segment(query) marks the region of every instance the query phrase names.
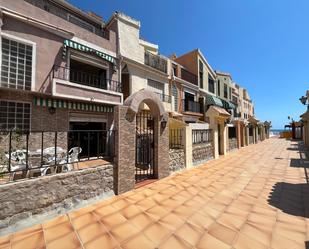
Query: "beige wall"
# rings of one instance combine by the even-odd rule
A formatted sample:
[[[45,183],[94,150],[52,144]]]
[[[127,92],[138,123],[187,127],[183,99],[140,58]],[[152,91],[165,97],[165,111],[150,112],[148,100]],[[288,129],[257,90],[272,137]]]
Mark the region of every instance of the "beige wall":
[[[36,19],[54,26],[59,27],[64,30],[74,33],[76,37],[77,37],[97,45],[115,53],[116,51],[116,35],[114,31],[109,31],[109,39],[106,39],[86,30],[63,19],[55,15],[49,13],[33,5],[28,3],[23,0],[0,0],[0,6],[14,11],[24,15],[28,17]]]
[[[32,90],[47,94],[52,94],[52,83],[50,75],[53,65],[57,65],[65,67],[68,66],[67,59],[62,57],[63,42],[66,38],[71,39],[78,39],[85,42],[91,46],[98,47],[111,55],[116,55],[116,39],[115,32],[111,31],[110,32],[109,40],[94,34],[73,24],[68,22],[63,19],[34,6],[22,0],[6,1],[0,0],[1,7],[6,8],[27,16],[60,28],[75,34],[74,36],[63,37],[58,33],[45,28],[39,25],[34,26],[34,25],[9,16],[5,14],[3,16],[2,36],[6,34],[12,36],[15,40],[22,39],[35,44],[35,59],[34,57],[35,86]],[[112,65],[108,62],[109,70],[109,79],[118,80],[118,74],[113,72]],[[69,57],[69,51],[66,56]]]

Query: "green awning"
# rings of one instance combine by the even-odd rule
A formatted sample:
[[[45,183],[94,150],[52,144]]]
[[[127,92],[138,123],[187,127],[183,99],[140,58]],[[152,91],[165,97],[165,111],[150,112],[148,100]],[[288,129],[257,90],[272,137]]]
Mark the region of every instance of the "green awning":
[[[212,105],[216,106],[223,107],[223,103],[222,103],[221,99],[220,99],[216,97],[211,95],[207,95],[206,100],[206,105]]]
[[[236,107],[237,106],[233,103],[229,101],[223,100],[222,99],[223,105],[223,107],[226,109],[235,109]]]
[[[97,50],[81,44],[71,40],[65,40],[64,42],[63,53],[63,57],[65,57],[67,52],[67,47],[72,48],[76,50],[84,52],[93,54],[105,60],[114,64],[116,63],[115,58],[105,53],[101,52]]]
[[[76,110],[92,111],[99,112],[109,113],[113,112],[113,106],[102,105],[98,104],[88,103],[69,101],[66,100],[50,99],[38,97],[33,97],[33,102],[35,106],[48,107],[60,108]]]

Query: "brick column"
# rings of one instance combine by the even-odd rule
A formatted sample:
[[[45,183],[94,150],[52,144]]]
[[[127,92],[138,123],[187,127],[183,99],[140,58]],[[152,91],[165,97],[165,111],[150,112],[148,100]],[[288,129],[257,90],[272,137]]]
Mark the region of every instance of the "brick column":
[[[192,144],[192,128],[189,126],[187,126],[183,128],[184,132],[184,136],[185,154],[185,160],[186,168],[190,168],[193,167],[192,156],[192,149],[193,151]]]
[[[114,188],[116,194],[120,194],[128,191],[134,189],[135,183],[135,146],[136,142],[135,138],[136,134],[136,117],[135,113],[128,112],[128,107],[124,106],[116,106],[115,109],[115,123],[116,137],[115,142],[116,154],[114,176]]]
[[[168,121],[165,128],[163,128],[162,129],[160,120],[157,119],[159,118],[155,118],[155,152],[154,150],[155,156],[155,175],[157,179],[161,179],[165,177],[169,176],[170,172],[169,167],[169,128]]]

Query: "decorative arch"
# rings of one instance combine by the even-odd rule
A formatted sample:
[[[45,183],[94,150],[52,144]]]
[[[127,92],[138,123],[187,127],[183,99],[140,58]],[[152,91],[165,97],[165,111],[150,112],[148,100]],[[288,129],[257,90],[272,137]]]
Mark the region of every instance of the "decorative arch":
[[[153,116],[159,118],[159,119],[166,115],[165,109],[160,99],[156,94],[149,90],[143,89],[135,93],[130,96],[125,100],[124,105],[125,106],[129,107],[129,110],[135,113],[135,114],[138,113],[140,104],[143,103],[147,104]]]

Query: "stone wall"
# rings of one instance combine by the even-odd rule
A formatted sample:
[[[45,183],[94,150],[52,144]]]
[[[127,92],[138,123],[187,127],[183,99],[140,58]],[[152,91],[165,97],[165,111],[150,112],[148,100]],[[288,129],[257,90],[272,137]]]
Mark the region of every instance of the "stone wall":
[[[193,145],[192,153],[193,155],[192,159],[193,161],[193,165],[197,165],[214,158],[214,149],[212,144],[211,143],[207,143],[205,144],[199,144]]]
[[[249,144],[253,144],[253,136],[249,136]]]
[[[228,140],[229,145],[228,149],[229,151],[234,150],[238,148],[238,145],[237,138],[231,138],[229,139]]]
[[[36,215],[42,215],[51,212],[59,213],[59,210],[68,209],[72,209],[81,202],[101,195],[105,193],[109,193],[109,195],[114,192],[113,183],[113,165],[106,165],[101,167],[91,168],[54,175],[37,178],[29,180],[12,183],[4,185],[0,185],[0,231],[6,228],[14,226],[18,222],[32,217]]]
[[[185,168],[186,168],[185,161],[185,154],[184,149],[169,149],[169,168],[171,173],[174,172],[179,171]]]

